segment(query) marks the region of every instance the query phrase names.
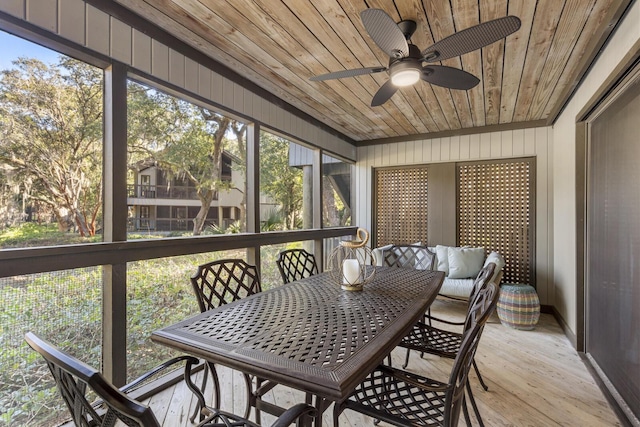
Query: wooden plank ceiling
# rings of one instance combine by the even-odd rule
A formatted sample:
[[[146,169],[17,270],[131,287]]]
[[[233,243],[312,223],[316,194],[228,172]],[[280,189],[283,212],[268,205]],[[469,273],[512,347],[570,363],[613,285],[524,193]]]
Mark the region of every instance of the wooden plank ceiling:
[[[597,41],[601,40],[629,0],[350,0],[116,0],[121,4],[289,103],[357,142],[378,139],[411,136],[493,125],[517,123],[528,124],[553,123],[599,47]],[[423,82],[401,89],[382,106],[370,107],[371,98],[388,78],[387,72],[335,80],[309,81],[312,76],[346,69],[388,65],[388,58],[373,41],[364,29],[359,13],[368,7],[384,9],[396,22],[406,19],[415,20],[418,27],[410,41],[422,50],[453,33],[489,20],[510,15],[518,16],[522,22],[521,28],[506,39],[462,56],[443,61],[441,65],[460,68],[478,77],[481,83],[469,91],[450,90]]]

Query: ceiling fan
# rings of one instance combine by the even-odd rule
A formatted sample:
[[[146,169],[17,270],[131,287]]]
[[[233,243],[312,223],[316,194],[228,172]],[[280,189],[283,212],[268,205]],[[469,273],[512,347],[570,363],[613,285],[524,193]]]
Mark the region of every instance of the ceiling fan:
[[[479,84],[479,78],[460,69],[439,65],[423,65],[421,64],[440,61],[464,54],[483,47],[506,37],[520,28],[521,22],[517,16],[508,16],[483,23],[450,35],[422,51],[409,41],[418,26],[414,20],[404,20],[397,23],[382,9],[367,9],[359,13],[365,28],[377,46],[390,57],[388,67],[369,67],[339,71],[311,77],[310,80],[317,81],[350,77],[387,71],[391,77],[377,92],[372,99],[371,106],[380,106],[393,96],[399,87],[412,85],[421,79],[431,84],[453,89],[468,90]]]

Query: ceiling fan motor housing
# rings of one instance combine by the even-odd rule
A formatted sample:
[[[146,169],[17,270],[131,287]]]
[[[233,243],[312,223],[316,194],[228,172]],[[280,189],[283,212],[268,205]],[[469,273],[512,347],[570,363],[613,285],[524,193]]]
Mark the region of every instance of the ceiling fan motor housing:
[[[421,73],[421,66],[422,60],[420,52],[417,46],[409,43],[409,55],[406,57],[398,59],[393,58],[390,60],[389,71],[390,77],[394,85],[399,87],[408,86],[415,83],[420,79]]]

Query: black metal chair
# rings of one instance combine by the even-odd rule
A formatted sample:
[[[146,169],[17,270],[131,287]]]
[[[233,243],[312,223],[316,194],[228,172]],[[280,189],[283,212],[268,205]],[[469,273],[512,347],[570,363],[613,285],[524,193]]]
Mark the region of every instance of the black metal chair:
[[[262,291],[259,276],[256,267],[247,263],[241,259],[223,259],[200,265],[195,273],[190,279],[197,298],[201,312],[203,312],[257,293]]]
[[[206,311],[257,293],[261,292],[261,286],[259,277],[256,267],[247,263],[241,259],[223,259],[200,265],[195,273],[191,278],[191,283],[198,301],[201,312]],[[220,385],[217,372],[213,363],[207,362],[206,369],[211,375],[214,387],[214,406],[220,407]],[[252,380],[249,375],[244,374],[248,389],[250,394]],[[206,388],[208,373],[204,373],[202,389]],[[250,407],[248,403],[244,418],[248,417]],[[192,416],[193,422],[197,413]]]
[[[468,377],[484,326],[498,302],[499,287],[491,282],[488,286],[476,293],[469,311],[469,321],[463,334],[460,347],[447,382],[440,381],[388,366],[381,365],[364,380],[347,399],[336,403],[334,410],[334,426],[338,426],[339,415],[346,409],[350,409],[397,426],[432,426],[455,427],[458,423],[461,408],[463,409],[466,421],[470,424],[469,416],[465,403],[465,388],[469,391]]]
[[[383,256],[382,265],[391,267],[412,268],[426,270],[432,270],[436,255],[427,248],[423,246],[415,245],[395,245],[384,251]]]
[[[181,356],[168,361],[124,387],[118,388],[111,384],[100,372],[42,339],[30,331],[25,337],[28,344],[44,358],[54,378],[60,393],[71,414],[75,425],[85,427],[96,426],[107,427],[114,426],[118,420],[128,426],[157,427],[161,426],[150,407],[127,395],[150,378],[172,368],[180,363],[184,363],[184,380],[189,389],[194,392],[201,406],[201,421],[197,427],[257,427],[257,424],[235,415],[206,406],[201,392],[191,380],[191,369],[199,360],[190,356]],[[272,426],[283,427],[315,414],[315,408],[305,404],[298,404],[287,410]],[[86,399],[89,388],[98,397],[98,401],[91,403]]]
[[[318,274],[318,268],[314,255],[303,249],[291,249],[280,252],[276,261],[279,270],[284,284],[288,283],[317,274]]]
[[[474,284],[470,298],[466,316],[463,322],[455,322],[442,319],[427,314],[429,322],[433,320],[452,325],[464,325],[462,333],[453,332],[435,327],[430,323],[418,322],[413,328],[409,334],[405,336],[399,346],[408,349],[403,369],[407,367],[411,350],[419,351],[421,355],[425,353],[452,359],[457,357],[461,349],[465,331],[469,328],[472,321],[474,302],[477,294],[487,288],[491,283],[495,267],[495,263],[490,263],[479,272]],[[469,398],[479,423],[483,425],[482,420],[472,393],[469,386]],[[473,358],[472,365],[484,390],[488,389]]]

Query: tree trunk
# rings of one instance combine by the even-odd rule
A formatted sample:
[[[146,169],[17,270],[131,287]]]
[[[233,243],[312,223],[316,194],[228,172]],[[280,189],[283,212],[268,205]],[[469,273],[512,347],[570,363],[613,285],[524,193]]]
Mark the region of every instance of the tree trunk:
[[[324,205],[323,212],[324,224],[330,227],[341,226],[335,201],[335,197],[332,183],[327,177],[323,177],[323,201]]]
[[[91,236],[90,228],[87,224],[85,217],[80,212],[76,210],[75,212],[74,210],[75,223],[79,233],[83,237]]]
[[[70,219],[69,215],[63,214],[60,209],[56,208],[54,210],[54,214],[56,218],[58,225],[58,230],[62,232],[68,232],[73,226],[74,225],[72,220]]]
[[[198,190],[198,196],[200,200],[201,204],[200,209],[198,213],[194,219],[193,235],[200,235],[204,229],[204,224],[205,226],[207,216],[212,203],[214,191],[208,190],[203,194]]]

